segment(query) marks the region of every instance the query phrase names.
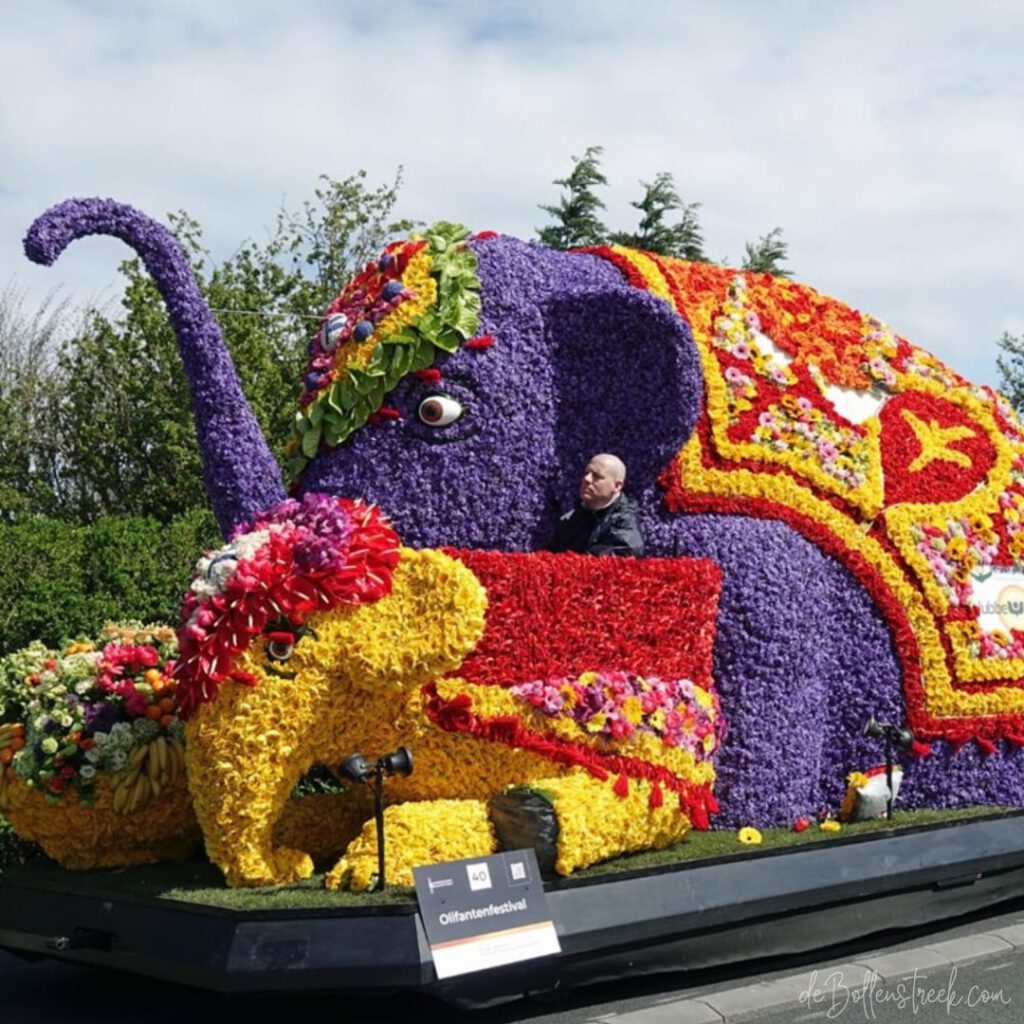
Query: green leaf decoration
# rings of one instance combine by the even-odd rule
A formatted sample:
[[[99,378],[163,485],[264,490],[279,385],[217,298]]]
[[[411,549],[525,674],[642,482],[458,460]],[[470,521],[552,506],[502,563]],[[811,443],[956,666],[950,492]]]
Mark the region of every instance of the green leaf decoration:
[[[345,391],[336,381],[329,390],[327,394],[327,404],[329,409],[339,414],[343,415],[345,411],[344,401]]]
[[[464,244],[470,231],[456,223],[441,221],[429,227],[423,237],[432,260],[430,273],[437,285],[437,302],[414,323],[405,324],[389,336],[379,338],[365,367],[354,367],[319,395],[296,417],[294,437],[298,448],[287,460],[286,470],[294,479],[323,442],[332,447],[342,443],[384,404],[387,395],[407,374],[432,367],[439,352],[455,353],[463,341],[478,334],[481,303],[475,254]],[[364,302],[368,311],[380,296],[369,294],[355,301]]]
[[[318,425],[306,431],[302,436],[301,449],[303,454],[307,459],[311,459],[315,454],[319,446],[321,435],[321,427]]]
[[[463,338],[457,330],[447,329],[443,329],[433,340],[435,345],[445,351],[453,354],[459,347]]]
[[[415,372],[415,371],[429,368],[433,364],[434,356],[434,348],[428,341],[422,341],[415,351],[413,360],[409,372]]]

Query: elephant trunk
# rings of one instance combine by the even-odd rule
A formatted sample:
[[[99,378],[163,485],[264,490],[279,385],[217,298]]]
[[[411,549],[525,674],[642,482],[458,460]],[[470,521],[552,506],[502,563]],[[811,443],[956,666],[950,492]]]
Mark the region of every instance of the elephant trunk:
[[[281,473],[245,397],[218,326],[206,304],[180,245],[165,227],[131,207],[108,199],[70,199],[51,208],[34,221],[23,243],[27,257],[37,263],[50,266],[74,239],[96,234],[118,237],[138,253],[164,299],[177,339],[190,392],[207,489],[222,533],[227,536],[234,526],[285,498]]]

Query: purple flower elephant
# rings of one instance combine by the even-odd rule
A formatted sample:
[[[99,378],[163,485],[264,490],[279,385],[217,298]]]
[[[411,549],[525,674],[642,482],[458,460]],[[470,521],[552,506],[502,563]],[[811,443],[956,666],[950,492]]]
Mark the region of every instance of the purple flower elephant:
[[[724,576],[713,669],[729,731],[717,761],[718,825],[780,825],[840,802],[847,772],[878,762],[879,744],[860,735],[869,716],[902,722],[901,674],[888,625],[865,591],[841,565],[782,522],[721,515],[673,515],[665,509],[656,479],[694,429],[704,396],[700,365],[688,324],[663,301],[628,284],[614,266],[592,255],[552,251],[504,236],[470,240],[481,285],[480,332],[493,336],[494,345],[438,354],[441,382],[407,374],[386,398],[395,416],[360,428],[336,448],[320,447],[297,481],[298,491],[358,496],[383,506],[407,545],[529,551],[547,546],[559,511],[569,505],[586,458],[598,451],[616,452],[628,465],[627,490],[640,506],[648,555],[708,557],[721,565]],[[59,204],[35,222],[26,240],[26,251],[36,262],[51,263],[72,239],[94,233],[116,234],[139,252],[165,297],[188,373],[208,489],[224,533],[285,496],[279,469],[252,417],[215,323],[176,244],[165,229],[131,208],[107,200],[74,200]],[[1012,756],[1000,753],[983,760],[972,747],[955,754],[940,742],[929,757],[909,765],[900,798],[908,805],[950,806],[975,802],[1019,803],[1024,786]],[[439,395],[459,409],[457,419],[439,424],[419,415],[424,402]]]

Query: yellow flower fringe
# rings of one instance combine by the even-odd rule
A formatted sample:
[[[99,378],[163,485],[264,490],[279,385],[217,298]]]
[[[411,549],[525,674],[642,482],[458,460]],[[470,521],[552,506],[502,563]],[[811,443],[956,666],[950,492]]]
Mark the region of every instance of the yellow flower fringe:
[[[183,774],[155,798],[135,813],[120,814],[113,811],[113,792],[105,775],[98,774],[95,785],[95,801],[89,805],[81,804],[72,796],[50,803],[43,794],[16,781],[8,783],[4,813],[20,838],[39,843],[47,855],[63,867],[78,870],[121,867],[189,858],[198,847],[201,837]]]

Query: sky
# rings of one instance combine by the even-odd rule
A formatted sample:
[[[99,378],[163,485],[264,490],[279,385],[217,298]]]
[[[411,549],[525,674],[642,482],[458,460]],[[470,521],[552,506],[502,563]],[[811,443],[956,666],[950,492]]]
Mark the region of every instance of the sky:
[[[606,221],[612,229],[632,229],[642,182],[669,171],[685,201],[698,202],[708,255],[738,266],[746,243],[780,225],[795,278],[881,319],[976,382],[997,384],[996,343],[1003,332],[1024,333],[1024,267],[1018,242],[1024,232],[1024,3],[1004,2],[825,0],[652,0],[632,6],[617,0],[391,0],[381,3],[316,0],[163,0],[159,3],[104,0],[0,0],[0,289],[14,281],[32,305],[56,287],[75,303],[115,303],[121,291],[116,268],[128,251],[111,239],[76,242],[52,269],[34,267],[21,255],[21,239],[35,215],[71,196],[111,196],[159,217],[182,208],[199,221],[214,258],[228,258],[246,238],[262,238],[283,204],[293,209],[312,196],[319,174],[342,178],[363,168],[374,185],[405,169],[398,214],[429,222],[442,218],[528,238],[548,219],[536,204],[558,201],[556,185],[590,144],[604,146]]]

